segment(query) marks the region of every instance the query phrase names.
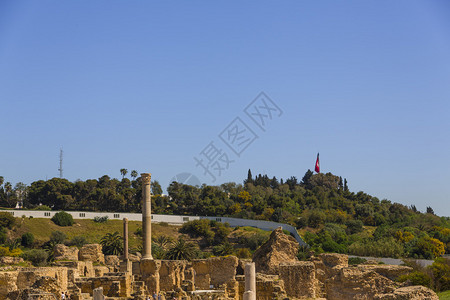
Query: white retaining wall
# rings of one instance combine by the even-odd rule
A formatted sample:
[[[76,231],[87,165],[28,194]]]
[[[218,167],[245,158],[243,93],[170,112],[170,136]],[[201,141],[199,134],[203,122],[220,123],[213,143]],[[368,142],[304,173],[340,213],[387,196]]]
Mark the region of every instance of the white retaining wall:
[[[269,231],[273,230],[281,226],[285,230],[289,231],[295,238],[301,246],[308,246],[299,235],[295,227],[286,224],[268,221],[223,217],[188,216],[174,215],[162,215],[152,214],[152,221],[156,223],[163,222],[175,225],[180,225],[186,222],[194,220],[205,219],[213,220],[218,222],[229,223],[230,227],[245,226],[254,227]],[[138,213],[123,213],[99,212],[65,211],[68,213],[75,219],[93,219],[96,217],[102,217],[106,216],[112,220],[122,220],[124,217],[131,221],[142,221],[142,214]],[[4,210],[5,212],[9,212],[15,217],[51,218],[59,211],[18,210]]]

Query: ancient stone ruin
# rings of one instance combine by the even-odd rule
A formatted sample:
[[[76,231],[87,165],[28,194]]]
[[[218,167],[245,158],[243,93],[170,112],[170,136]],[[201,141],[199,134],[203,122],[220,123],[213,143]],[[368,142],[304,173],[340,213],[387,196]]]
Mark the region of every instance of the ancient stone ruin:
[[[128,220],[124,219],[124,253],[121,258],[114,256],[104,256],[100,245],[96,244],[85,245],[80,250],[62,245],[55,245],[55,261],[52,267],[27,268],[19,267],[4,268],[0,273],[0,299],[59,299],[62,292],[69,294],[71,299],[77,300],[126,299],[146,299],[154,294],[159,295],[161,299],[226,299],[233,300],[306,299],[326,299],[335,300],[358,299],[362,300],[381,299],[438,299],[437,295],[430,289],[420,286],[404,286],[394,280],[398,277],[411,271],[410,267],[386,265],[368,265],[348,266],[348,256],[340,254],[322,254],[307,261],[300,261],[296,258],[298,243],[279,228],[273,231],[268,241],[255,252],[253,261],[241,260],[234,256],[208,258],[190,261],[160,260],[153,259],[151,253],[151,239],[150,174],[142,174],[143,182],[143,210],[144,250],[142,258],[128,254]],[[18,262],[6,259],[1,259],[12,264]]]

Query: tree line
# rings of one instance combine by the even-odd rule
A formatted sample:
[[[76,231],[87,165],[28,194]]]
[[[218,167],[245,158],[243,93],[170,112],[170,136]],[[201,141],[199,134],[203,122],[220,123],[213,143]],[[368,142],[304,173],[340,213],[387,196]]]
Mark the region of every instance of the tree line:
[[[285,179],[279,179],[263,174],[253,176],[250,169],[242,184],[231,182],[215,186],[206,185],[194,186],[173,182],[167,187],[168,195],[162,195],[161,185],[156,181],[152,181],[152,211],[157,214],[224,216],[273,221],[291,224],[298,228],[307,242],[317,251],[325,251],[369,255],[390,256],[435,257],[449,252],[450,244],[450,218],[436,216],[432,208],[428,206],[426,213],[422,213],[413,205],[409,207],[386,199],[381,200],[361,191],[356,193],[349,190],[347,179],[328,173],[315,174],[308,169],[300,181],[295,176]],[[47,207],[54,210],[141,212],[141,193],[142,181],[135,171],[129,180],[126,169],[121,169],[122,180],[105,175],[97,179],[80,180],[73,182],[59,178],[35,181],[28,186],[23,185],[13,188],[2,180],[0,187],[0,206],[13,207],[18,200],[22,200],[24,208],[29,209]]]

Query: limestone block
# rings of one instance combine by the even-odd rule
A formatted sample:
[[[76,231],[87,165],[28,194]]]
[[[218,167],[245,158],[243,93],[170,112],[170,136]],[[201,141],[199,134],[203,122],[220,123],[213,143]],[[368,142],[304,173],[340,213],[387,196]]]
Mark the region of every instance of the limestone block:
[[[209,289],[211,280],[210,275],[208,262],[205,260],[193,260],[192,263],[192,267],[194,270],[195,274],[194,278],[195,288],[198,290],[207,290]]]
[[[359,264],[358,269],[363,270],[372,270],[392,280],[396,280],[399,276],[408,274],[409,273],[413,270],[411,267],[394,265],[380,265],[376,264],[378,265],[360,265]]]
[[[18,264],[24,261],[23,258],[19,257],[15,257],[3,256],[4,257],[0,257],[0,265],[13,265]]]
[[[297,298],[305,297],[312,298],[316,298],[316,286],[317,284],[315,276],[315,267],[313,263],[305,261],[300,261],[302,262],[284,263],[280,264],[279,269],[280,277],[284,282],[286,293],[288,297]]]
[[[77,247],[68,247],[62,244],[56,244],[54,248],[54,252],[55,260],[68,260],[77,261],[78,259],[78,255],[79,251]]]
[[[6,299],[7,294],[10,292],[17,290],[18,288],[16,284],[19,271],[8,271],[6,272],[0,272],[0,299]]]
[[[338,266],[344,267],[348,267],[348,255],[343,254],[331,253],[323,253],[319,255],[319,257],[327,267],[332,268]]]
[[[229,256],[225,257],[216,257],[207,259],[209,267],[209,273],[211,277],[211,284],[216,287],[220,285],[224,284],[231,280],[235,280],[236,270],[238,263],[238,258],[234,256]]]
[[[373,300],[417,300],[421,299],[434,300],[439,300],[439,298],[435,292],[430,289],[423,286],[410,286],[406,287],[402,287],[395,290],[391,293],[387,294],[379,294],[374,296]]]
[[[107,266],[118,267],[120,262],[120,260],[118,256],[116,255],[105,255],[105,263]]]
[[[105,262],[104,254],[102,252],[102,246],[99,244],[88,244],[83,246],[79,252],[79,260],[84,261],[88,261],[97,262],[102,264],[106,263]]]
[[[161,267],[159,271],[160,281],[160,291],[171,291],[177,288],[181,287],[182,282],[184,279],[184,273],[187,262],[183,261],[161,260]]]

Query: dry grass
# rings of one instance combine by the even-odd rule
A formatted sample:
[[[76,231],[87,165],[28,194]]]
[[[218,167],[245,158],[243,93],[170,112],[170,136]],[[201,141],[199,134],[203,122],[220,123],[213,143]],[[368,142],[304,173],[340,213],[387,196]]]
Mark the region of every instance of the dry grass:
[[[89,243],[99,243],[102,237],[108,233],[113,233],[117,231],[122,234],[123,230],[123,222],[120,220],[109,220],[104,223],[97,223],[92,220],[75,220],[74,226],[62,227],[55,224],[49,219],[37,218],[18,218],[16,221],[16,225],[11,232],[11,238],[17,238],[27,232],[31,232],[37,241],[41,243],[48,241],[50,236],[53,231],[60,231],[66,234],[66,235],[69,240],[76,236],[82,236],[86,238]],[[164,224],[152,223],[152,236],[164,235],[169,236],[175,239],[181,234],[178,231],[181,226],[171,226]],[[130,248],[137,248],[141,243],[141,238],[134,234],[138,228],[142,226],[141,221],[129,221],[129,242]]]

